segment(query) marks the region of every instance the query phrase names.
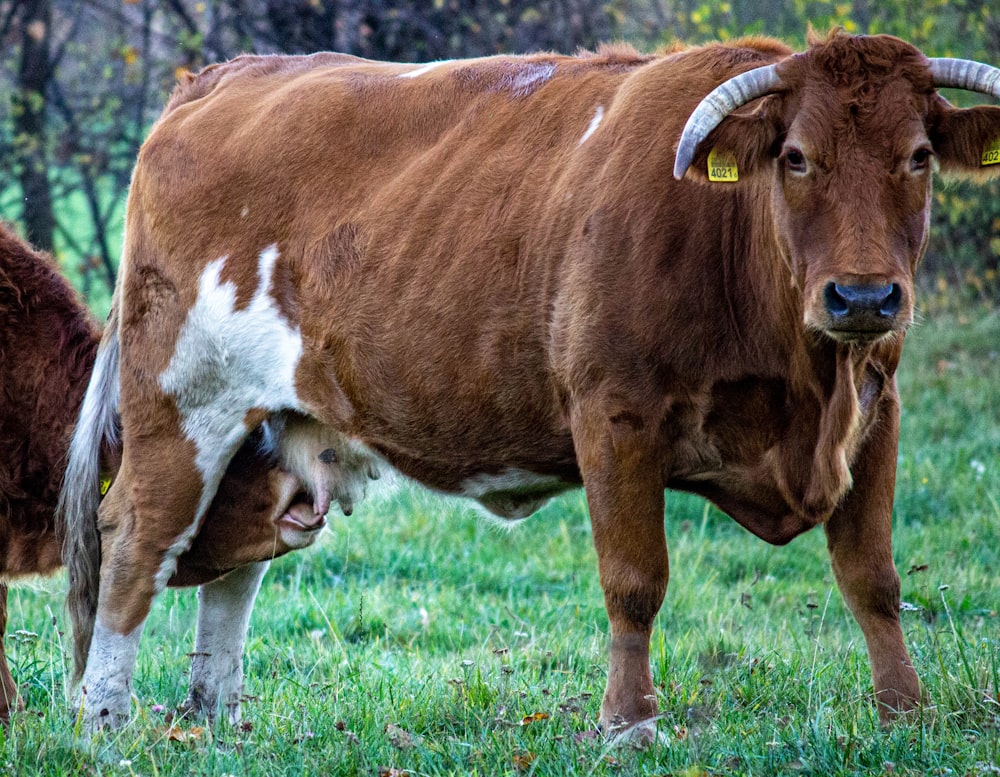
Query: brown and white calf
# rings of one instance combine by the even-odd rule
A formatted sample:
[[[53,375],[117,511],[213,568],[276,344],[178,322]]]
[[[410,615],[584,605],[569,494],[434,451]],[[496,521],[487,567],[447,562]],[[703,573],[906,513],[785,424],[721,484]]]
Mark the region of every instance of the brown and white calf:
[[[59,568],[63,534],[54,516],[71,434],[92,369],[100,333],[83,305],[47,256],[37,253],[0,224],[0,441],[0,720],[7,720],[18,695],[3,649],[2,637],[6,627],[7,581],[28,575],[48,575]],[[311,544],[323,526],[322,515],[314,515],[314,506],[303,503],[303,488],[296,477],[279,469],[252,439],[238,451],[222,480],[205,525],[167,584],[178,586],[209,584],[203,587],[198,636],[202,653],[221,649],[239,667],[245,623],[228,620],[229,604],[225,592],[232,583],[216,580],[235,568],[232,577],[258,580],[269,559]],[[116,473],[120,448],[112,438],[103,441],[104,472],[108,478]],[[198,678],[200,657],[196,661],[189,704],[209,706],[203,674]],[[220,620],[216,611],[222,597],[228,618]],[[213,637],[210,630],[220,623],[225,627]],[[229,684],[239,681],[238,670]]]
[[[933,171],[983,178],[1000,132],[1000,107],[955,109],[936,90],[948,85],[1000,96],[1000,71],[974,62],[930,59],[901,39],[831,33],[796,54],[780,42],[757,38],[643,56],[622,47],[574,57],[550,54],[414,64],[378,63],[340,55],[245,57],[208,68],[181,83],[141,151],[127,206],[126,242],[112,326],[106,330],[96,372],[120,376],[124,466],[100,510],[102,556],[97,621],[84,676],[87,721],[95,725],[127,715],[135,654],[150,604],[201,523],[224,469],[249,432],[264,420],[295,413],[296,425],[284,442],[313,435],[337,441],[345,479],[379,459],[436,490],[472,497],[508,519],[524,517],[555,493],[582,484],[586,491],[611,631],[610,661],[601,726],[650,737],[657,706],[647,644],[669,580],[663,490],[677,488],[705,496],[757,536],[778,545],[819,524],[825,529],[835,578],[867,641],[879,712],[886,718],[917,703],[920,691],[899,624],[899,578],[892,561],[891,524],[899,413],[894,375],[913,312],[913,274],[926,246]],[[70,532],[93,524],[95,478],[93,421],[106,398],[98,380],[87,395],[95,411],[80,422],[67,480]]]

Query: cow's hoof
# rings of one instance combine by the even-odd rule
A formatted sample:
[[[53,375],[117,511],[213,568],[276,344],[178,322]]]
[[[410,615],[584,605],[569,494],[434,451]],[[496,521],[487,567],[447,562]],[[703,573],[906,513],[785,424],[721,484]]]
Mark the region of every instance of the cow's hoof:
[[[225,720],[232,726],[236,726],[243,720],[240,702],[227,703],[220,706],[217,701],[212,701],[192,689],[187,698],[177,709],[176,713],[178,717],[182,717],[188,720],[203,720],[213,723],[219,720]]]
[[[103,730],[114,730],[120,728],[130,720],[132,698],[130,692],[126,690],[114,693],[96,694],[85,691],[76,707],[76,727],[79,734],[85,737],[89,737]]]
[[[609,743],[614,746],[629,746],[638,749],[645,749],[656,744],[669,745],[669,737],[659,732],[656,725],[658,718],[650,718],[631,724],[624,723],[620,721],[609,725],[603,724],[599,727],[605,735]]]
[[[127,706],[124,710],[113,710],[106,707],[100,709],[91,711],[84,708],[78,718],[78,733],[85,738],[89,738],[102,731],[113,731],[120,728],[130,720],[130,710]]]

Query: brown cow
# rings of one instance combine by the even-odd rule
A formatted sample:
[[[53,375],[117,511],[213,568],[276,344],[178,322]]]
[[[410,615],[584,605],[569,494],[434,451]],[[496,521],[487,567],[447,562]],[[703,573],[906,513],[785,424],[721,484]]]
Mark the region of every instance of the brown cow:
[[[0,223],[0,392],[3,398],[0,413],[0,720],[6,720],[18,694],[4,654],[2,638],[6,625],[7,580],[21,576],[53,573],[60,565],[61,534],[54,517],[69,440],[92,369],[99,342],[98,328],[67,282],[57,272],[48,257],[34,252]],[[250,443],[239,450],[222,482],[206,524],[189,551],[183,555],[169,585],[198,585],[214,580],[234,568],[275,557],[312,543],[324,523],[303,502],[298,479],[274,467],[270,459]],[[105,449],[108,474],[113,474],[120,451],[110,442]],[[259,576],[263,564],[251,573]]]
[[[702,494],[763,540],[780,544],[822,523],[837,582],[867,641],[879,711],[885,719],[918,703],[919,683],[904,646],[890,536],[899,411],[894,375],[913,310],[913,273],[927,242],[932,170],[985,176],[984,153],[1000,136],[1000,107],[957,110],[935,92],[942,85],[1000,94],[1000,71],[978,63],[928,59],[913,46],[892,37],[855,37],[836,31],[798,55],[773,40],[753,39],[645,56],[620,48],[574,57],[543,54],[409,65],[371,62],[331,53],[302,57],[245,57],[209,68],[180,85],[140,153],[127,208],[126,244],[114,318],[101,347],[106,369],[120,371],[124,450],[122,473],[99,511],[103,555],[97,620],[84,675],[88,724],[126,716],[136,647],[151,601],[199,523],[224,467],[247,433],[263,419],[296,413],[280,444],[315,434],[337,442],[344,477],[376,458],[436,490],[470,496],[508,519],[524,517],[550,496],[581,483],[586,490],[611,632],[610,663],[600,721],[605,730],[651,737],[657,705],[648,659],[649,636],[669,579],[663,516],[665,487]],[[92,527],[95,504],[67,493],[74,533]],[[93,470],[85,416],[71,471]],[[81,475],[67,485],[91,495],[95,486]]]

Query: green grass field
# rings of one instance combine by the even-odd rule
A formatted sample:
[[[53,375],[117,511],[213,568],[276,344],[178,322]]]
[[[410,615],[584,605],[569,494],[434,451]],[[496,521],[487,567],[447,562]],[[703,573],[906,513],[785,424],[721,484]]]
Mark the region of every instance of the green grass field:
[[[338,515],[317,546],[274,563],[258,600],[247,648],[244,723],[238,728],[171,725],[169,711],[184,698],[196,607],[194,591],[169,592],[160,598],[148,623],[137,669],[135,721],[84,746],[75,741],[63,681],[69,639],[62,605],[65,577],[17,585],[11,592],[9,654],[29,708],[0,739],[0,774],[24,775],[267,775],[333,774],[624,775],[1000,775],[1000,314],[984,311],[961,319],[942,314],[921,324],[910,336],[900,380],[905,403],[896,510],[896,561],[903,579],[904,632],[930,701],[917,716],[884,731],[877,724],[863,639],[832,582],[822,531],[811,532],[783,548],[768,547],[697,498],[669,494],[666,518],[672,578],[653,640],[653,670],[659,688],[664,742],[645,751],[609,746],[592,734],[604,685],[607,626],[582,492],[560,499],[510,533],[496,529],[465,504],[406,487],[380,495],[349,519]]]

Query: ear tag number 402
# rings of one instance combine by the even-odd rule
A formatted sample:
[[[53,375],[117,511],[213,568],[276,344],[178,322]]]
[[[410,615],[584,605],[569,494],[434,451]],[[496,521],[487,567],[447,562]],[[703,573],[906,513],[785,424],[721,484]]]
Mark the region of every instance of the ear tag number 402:
[[[713,148],[708,155],[708,176],[710,181],[717,182],[733,182],[738,181],[738,169],[735,154],[728,151],[723,151]]]
[[[1000,164],[1000,138],[997,138],[986,146],[983,152],[980,165],[985,166],[996,164]]]

